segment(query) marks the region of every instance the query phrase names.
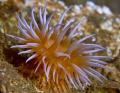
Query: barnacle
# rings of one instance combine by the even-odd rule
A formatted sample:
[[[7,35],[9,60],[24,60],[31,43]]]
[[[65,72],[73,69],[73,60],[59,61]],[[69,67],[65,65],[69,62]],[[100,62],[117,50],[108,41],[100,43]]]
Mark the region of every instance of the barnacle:
[[[63,21],[64,16],[66,13],[71,7],[71,6],[63,13],[57,24],[51,27],[49,25],[51,19],[56,12],[56,11],[49,16],[50,17],[46,19],[46,12],[47,2],[42,15],[41,10],[42,6],[40,6],[39,13],[40,25],[38,25],[34,17],[33,11],[33,7],[32,6],[31,15],[32,21],[31,21],[29,26],[23,16],[23,14],[21,11],[21,20],[17,13],[16,14],[18,19],[19,25],[17,25],[17,26],[26,38],[22,38],[14,36],[8,34],[6,35],[18,40],[19,44],[20,43],[24,45],[17,45],[10,47],[13,48],[27,48],[28,50],[20,52],[17,54],[30,53],[34,53],[33,55],[29,57],[26,61],[26,63],[35,58],[38,60],[36,62],[37,66],[34,73],[36,73],[38,69],[42,69],[39,65],[43,65],[44,72],[47,78],[48,82],[50,78],[51,79],[58,84],[60,79],[64,79],[69,86],[70,87],[74,86],[76,89],[80,87],[83,89],[83,83],[87,86],[91,84],[91,80],[88,77],[89,75],[97,79],[101,82],[103,81],[97,76],[100,76],[105,79],[107,80],[108,79],[92,68],[91,69],[92,66],[104,68],[113,71],[102,64],[108,64],[100,59],[108,58],[112,59],[112,57],[104,56],[91,56],[88,54],[93,53],[106,49],[101,46],[96,44],[87,44],[83,43],[83,41],[95,35],[95,34],[90,35],[76,41],[72,43],[71,42],[72,38],[73,38],[79,34],[80,33],[75,33],[75,32],[80,25],[87,17],[85,17],[75,25],[73,29],[69,32],[69,30],[71,26],[77,22],[78,20],[73,21],[74,19],[75,18],[71,18],[63,28],[64,29],[60,30],[61,25],[63,25],[62,21]],[[67,30],[69,33],[66,35]]]

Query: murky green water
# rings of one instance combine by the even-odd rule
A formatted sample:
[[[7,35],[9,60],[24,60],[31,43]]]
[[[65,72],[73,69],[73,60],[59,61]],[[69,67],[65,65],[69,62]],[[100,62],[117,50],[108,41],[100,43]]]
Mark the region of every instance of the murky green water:
[[[120,0],[61,0],[63,1],[67,4],[66,5],[81,4],[84,4],[85,5],[87,1],[93,1],[95,4],[103,6],[104,5],[108,6],[109,8],[110,6],[111,11],[114,13],[120,14]]]

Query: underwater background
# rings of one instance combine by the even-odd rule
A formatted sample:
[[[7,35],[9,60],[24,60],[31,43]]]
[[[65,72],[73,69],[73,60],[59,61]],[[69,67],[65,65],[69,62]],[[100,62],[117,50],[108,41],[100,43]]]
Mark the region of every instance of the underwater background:
[[[120,93],[120,0],[4,0],[0,0],[0,93]],[[16,26],[18,23],[17,16],[16,18],[15,12],[17,12],[20,17],[20,13],[21,9],[23,11],[23,15],[28,23],[30,23],[31,17],[31,9],[34,3],[34,12],[35,18],[38,22],[39,24],[39,8],[41,4],[44,8],[47,1],[48,1],[47,13],[47,17],[57,9],[57,13],[53,17],[51,21],[52,26],[55,22],[59,21],[58,20],[64,11],[71,5],[73,5],[73,6],[70,11],[67,12],[63,21],[66,23],[70,18],[75,17],[75,19],[81,19],[86,16],[88,16],[88,20],[87,18],[80,26],[77,31],[81,33],[72,41],[75,41],[79,39],[92,34],[96,34],[95,36],[85,41],[85,43],[89,43],[96,44],[103,46],[106,50],[93,54],[97,56],[99,55],[110,56],[114,58],[113,60],[104,60],[109,64],[105,65],[105,66],[113,70],[114,72],[109,71],[105,69],[99,68],[93,68],[105,76],[105,77],[109,79],[107,80],[102,79],[104,83],[101,83],[97,80],[91,77],[90,78],[92,82],[91,86],[88,87],[84,89],[84,92],[81,88],[77,90],[73,88],[72,89],[67,86],[67,85],[63,88],[60,87],[62,86],[57,87],[53,84],[47,82],[45,77],[38,76],[30,73],[33,73],[33,68],[28,66],[31,66],[31,64],[25,64],[25,60],[32,54],[24,55],[18,55],[18,52],[22,51],[24,49],[11,49],[10,46],[15,45],[19,44],[18,43],[17,41],[11,38],[6,36],[6,33],[9,34],[20,37],[24,37],[23,36]]]

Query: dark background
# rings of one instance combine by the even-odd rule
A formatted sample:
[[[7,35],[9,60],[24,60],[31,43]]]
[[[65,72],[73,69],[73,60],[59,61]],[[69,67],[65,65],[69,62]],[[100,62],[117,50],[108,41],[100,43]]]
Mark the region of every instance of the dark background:
[[[65,4],[69,6],[70,5],[79,4],[77,5],[81,4],[85,5],[87,1],[92,1],[96,4],[101,6],[105,5],[109,7],[110,7],[110,8],[113,13],[120,14],[120,0],[58,0],[61,1],[65,2]]]

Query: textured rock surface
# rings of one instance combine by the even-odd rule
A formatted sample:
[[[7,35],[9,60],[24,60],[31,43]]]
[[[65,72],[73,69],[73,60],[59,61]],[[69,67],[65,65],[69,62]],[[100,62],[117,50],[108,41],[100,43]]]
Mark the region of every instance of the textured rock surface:
[[[1,7],[0,14],[3,14],[0,18],[0,59],[1,57],[0,64],[0,88],[1,92],[12,93],[39,93],[44,91],[46,93],[51,93],[55,92],[56,93],[58,92],[75,93],[119,93],[120,91],[120,38],[120,28],[119,30],[120,22],[120,16],[115,14],[109,15],[99,13],[98,10],[94,9],[94,7],[88,6],[87,5],[83,6],[82,5],[76,6],[80,8],[80,12],[78,12],[74,11],[75,7],[75,6],[68,12],[64,19],[65,24],[67,20],[73,17],[75,17],[76,19],[80,19],[84,17],[84,16],[88,16],[88,19],[84,21],[80,27],[78,28],[78,32],[81,32],[75,40],[94,33],[97,35],[92,38],[86,41],[86,43],[93,43],[98,44],[106,48],[106,50],[95,54],[96,55],[105,55],[114,57],[114,60],[105,60],[109,63],[106,66],[112,69],[115,72],[110,72],[106,69],[94,68],[108,78],[108,81],[102,79],[104,83],[101,83],[95,79],[91,78],[93,84],[87,88],[83,91],[80,89],[81,90],[72,89],[68,88],[66,84],[65,87],[63,87],[52,82],[46,82],[46,78],[45,77],[30,75],[30,71],[32,69],[28,67],[24,62],[28,55],[26,56],[22,55],[22,57],[17,55],[17,51],[21,51],[21,49],[18,50],[16,49],[13,50],[8,48],[9,46],[17,44],[18,43],[14,40],[10,38],[5,36],[5,32],[13,35],[22,37],[22,35],[18,29],[18,28],[14,25],[18,23],[16,18],[15,11],[19,14],[21,9],[23,11],[25,19],[29,22],[30,22],[31,18],[30,14],[30,10],[33,4],[34,4],[35,18],[38,19],[38,15],[39,7],[40,5],[45,6],[46,0],[36,0],[34,1],[30,0],[26,0],[26,2],[23,1],[25,0],[19,0],[19,3],[14,0],[8,0],[4,1],[0,1],[0,9]],[[63,2],[55,2],[55,0],[52,1],[48,0],[47,15],[49,16],[53,11],[57,10],[57,11],[56,15],[52,18],[51,24],[52,24],[57,21],[63,12],[67,7]],[[20,68],[24,68],[28,71],[27,72],[22,69]],[[28,78],[31,80],[26,80],[26,78]],[[32,74],[34,72],[32,71],[31,71]],[[11,92],[11,91],[15,91],[16,92]],[[39,24],[39,20],[37,20],[38,22]]]
[[[12,65],[5,61],[3,57],[1,55],[0,57],[0,93],[43,93],[43,92],[38,90],[32,83],[29,79],[26,79],[20,74],[18,72]]]

